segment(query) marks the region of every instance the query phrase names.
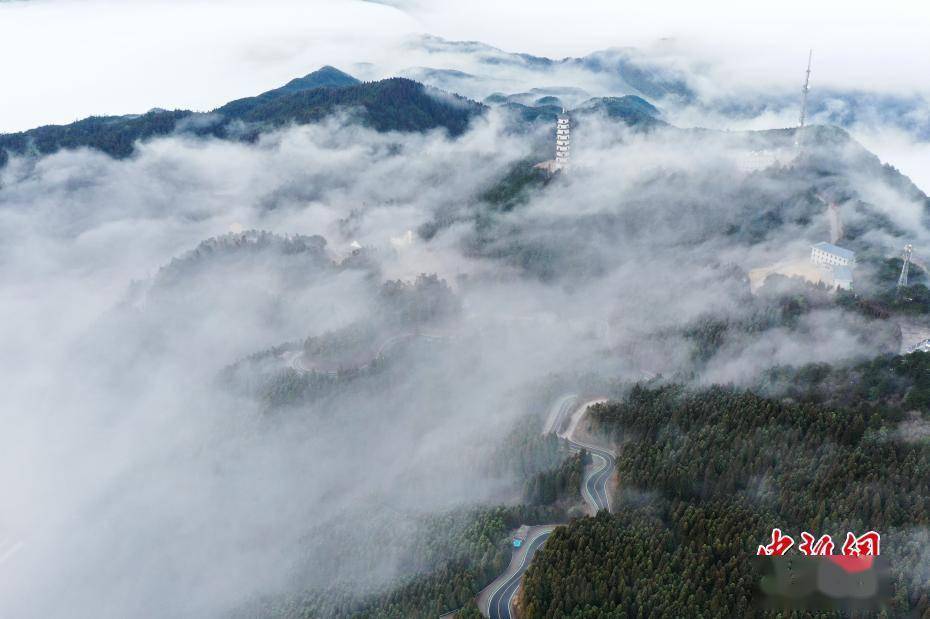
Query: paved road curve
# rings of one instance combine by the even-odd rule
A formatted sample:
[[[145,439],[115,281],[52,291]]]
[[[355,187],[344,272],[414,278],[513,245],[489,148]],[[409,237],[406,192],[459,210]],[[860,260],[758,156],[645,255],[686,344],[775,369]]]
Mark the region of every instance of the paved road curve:
[[[586,469],[582,482],[582,497],[593,513],[603,509],[610,510],[610,500],[607,485],[615,465],[615,455],[607,450],[571,438],[580,417],[592,402],[587,402],[578,407],[578,396],[570,394],[556,400],[551,408],[544,427],[544,434],[555,433],[568,442],[573,450],[586,449],[591,455],[594,465]],[[488,595],[486,604],[480,604],[482,613],[493,619],[510,619],[512,602],[520,585],[522,577],[536,553],[545,542],[556,525],[534,528],[522,548],[514,557],[506,572],[490,585],[490,595],[486,590],[479,596],[479,600]]]
[[[610,500],[607,485],[615,466],[615,454],[609,450],[575,439],[574,434],[581,417],[590,405],[604,400],[596,400],[577,406],[578,397],[572,394],[563,397],[556,401],[544,427],[547,432],[555,432],[562,438],[568,442],[574,451],[587,450],[593,461],[593,466],[585,471],[582,486],[582,497],[594,514],[601,509],[610,510]]]
[[[543,430],[543,434],[555,433],[563,437],[564,427],[578,401],[578,396],[575,394],[567,394],[557,399],[553,404],[547,417]]]
[[[489,599],[488,616],[492,619],[511,619],[511,605],[518,589],[523,575],[531,563],[536,552],[545,542],[555,527],[551,526],[539,532],[531,539],[526,541],[526,549],[516,571],[505,581],[497,586]]]
[[[584,443],[568,440],[575,450],[586,449],[591,455],[594,465],[586,474],[583,482],[582,493],[584,499],[594,512],[604,509],[610,510],[610,500],[607,485],[615,466],[615,457],[612,452]]]

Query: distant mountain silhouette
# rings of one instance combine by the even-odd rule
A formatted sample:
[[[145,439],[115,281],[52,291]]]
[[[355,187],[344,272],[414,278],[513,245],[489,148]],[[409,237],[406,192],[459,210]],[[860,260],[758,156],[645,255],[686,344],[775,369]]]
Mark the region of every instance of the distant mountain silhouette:
[[[463,133],[472,117],[483,112],[485,106],[459,96],[446,93],[407,79],[397,78],[365,83],[335,68],[327,66],[306,76],[292,80],[283,86],[256,96],[235,100],[207,113],[178,110],[170,111],[155,109],[140,115],[90,117],[67,125],[50,125],[18,133],[0,134],[0,167],[5,165],[10,154],[42,156],[66,149],[85,147],[99,150],[119,159],[132,155],[137,141],[178,133],[244,140],[252,140],[265,131],[292,123],[303,124],[318,121],[337,111],[344,110],[354,114],[359,122],[378,131],[423,131],[444,127],[453,137]]]

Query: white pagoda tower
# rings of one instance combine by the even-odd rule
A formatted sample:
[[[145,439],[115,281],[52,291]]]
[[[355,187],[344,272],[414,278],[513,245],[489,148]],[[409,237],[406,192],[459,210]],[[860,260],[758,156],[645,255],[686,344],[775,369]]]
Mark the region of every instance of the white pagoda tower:
[[[568,166],[570,157],[570,120],[568,115],[563,107],[562,113],[558,117],[557,121],[556,136],[555,168],[560,169]]]

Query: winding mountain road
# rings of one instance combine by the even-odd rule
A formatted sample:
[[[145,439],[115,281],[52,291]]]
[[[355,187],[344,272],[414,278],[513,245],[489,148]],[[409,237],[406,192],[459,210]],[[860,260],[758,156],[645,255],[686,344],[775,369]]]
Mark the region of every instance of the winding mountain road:
[[[602,509],[610,510],[610,499],[607,484],[613,472],[616,463],[614,453],[588,444],[571,441],[573,446],[578,449],[583,448],[589,452],[594,462],[592,469],[586,474],[583,484],[582,491],[583,497],[595,513]]]
[[[545,542],[557,525],[548,525],[541,527],[537,527],[529,534],[523,547],[515,554],[507,571],[504,576],[500,577],[492,583],[491,593],[488,598],[486,613],[492,619],[502,618],[503,619],[511,619],[511,607],[523,575],[529,566],[536,552]]]
[[[591,456],[593,464],[585,473],[582,485],[582,497],[594,514],[601,509],[610,510],[610,500],[607,485],[616,464],[615,455],[612,451],[575,438],[577,426],[587,409],[594,404],[606,401],[602,399],[588,401],[576,407],[578,397],[572,394],[559,398],[551,410],[545,428],[546,432],[554,432],[568,443],[573,451],[586,450]],[[569,416],[570,411],[575,412]]]
[[[610,500],[607,485],[615,466],[615,455],[610,451],[573,438],[577,426],[588,407],[603,400],[593,400],[578,405],[578,395],[568,394],[556,400],[551,408],[543,430],[543,434],[555,433],[568,442],[573,451],[586,450],[592,455],[593,464],[586,469],[582,482],[582,496],[590,511],[595,513],[601,509],[610,510]],[[483,614],[491,619],[512,619],[511,608],[522,578],[532,561],[535,554],[543,545],[558,524],[532,527],[523,545],[513,556],[507,570],[480,593],[478,597],[479,608]]]

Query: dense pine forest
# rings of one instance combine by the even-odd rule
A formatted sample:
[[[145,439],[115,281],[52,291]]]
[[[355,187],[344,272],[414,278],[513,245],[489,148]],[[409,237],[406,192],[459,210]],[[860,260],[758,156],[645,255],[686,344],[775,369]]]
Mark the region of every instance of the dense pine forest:
[[[525,617],[694,616],[755,616],[758,578],[749,561],[776,525],[797,537],[802,530],[842,537],[846,531],[876,530],[882,534],[882,553],[889,559],[893,576],[892,591],[884,616],[930,612],[922,569],[930,512],[930,445],[917,439],[923,420],[907,426],[899,402],[908,385],[925,381],[930,369],[929,356],[918,353],[907,358],[890,359],[858,368],[859,375],[901,375],[897,387],[876,393],[871,405],[847,407],[838,393],[828,406],[809,398],[764,397],[747,391],[717,386],[694,391],[675,384],[655,387],[635,386],[625,398],[592,408],[592,428],[622,447],[617,466],[622,486],[616,498],[618,513],[577,520],[554,533],[527,573],[522,598]],[[843,389],[843,380],[831,381],[808,381],[822,390]],[[850,376],[852,371],[826,372],[825,376]]]
[[[761,376],[757,388],[760,392],[790,398],[795,401],[856,412],[868,416],[877,413],[888,419],[902,418],[909,411],[930,412],[930,354],[918,352],[907,355],[882,355],[869,360],[845,366],[838,366],[822,363],[808,364],[799,368],[787,367],[774,367]]]

